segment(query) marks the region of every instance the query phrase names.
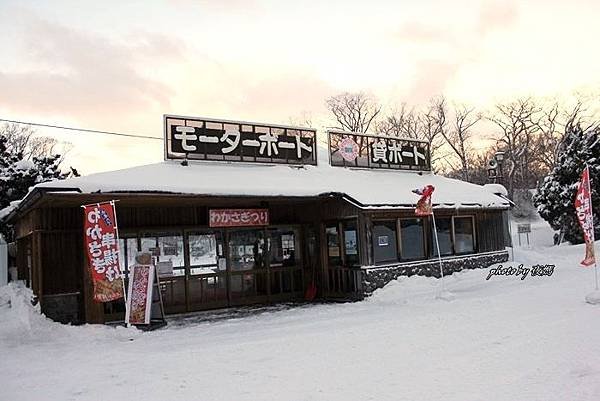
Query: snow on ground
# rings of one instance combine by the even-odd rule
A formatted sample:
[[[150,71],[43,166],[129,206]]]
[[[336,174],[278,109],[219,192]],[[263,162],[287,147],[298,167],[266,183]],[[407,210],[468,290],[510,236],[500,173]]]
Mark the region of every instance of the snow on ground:
[[[24,288],[3,287],[0,297],[0,400],[322,400],[458,400],[544,400],[600,400],[600,307],[584,303],[585,295],[593,290],[593,270],[577,266],[584,253],[582,245],[551,247],[551,232],[537,221],[533,228],[534,249],[516,248],[514,261],[504,266],[551,264],[557,265],[551,277],[487,277],[493,268],[465,271],[447,278],[446,286],[456,297],[451,302],[434,299],[438,280],[422,277],[400,278],[363,302],[348,304],[313,305],[270,311],[234,319],[176,324],[161,330],[143,333],[130,329],[99,326],[68,327],[49,322],[21,302]],[[15,308],[8,308],[6,300],[11,297]]]

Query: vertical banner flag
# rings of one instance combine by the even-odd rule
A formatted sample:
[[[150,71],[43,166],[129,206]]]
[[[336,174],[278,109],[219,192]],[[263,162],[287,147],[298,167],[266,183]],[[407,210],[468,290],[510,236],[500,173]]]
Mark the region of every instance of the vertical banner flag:
[[[418,216],[426,216],[432,214],[432,210],[431,197],[435,189],[433,185],[428,185],[421,189],[416,189],[412,191],[416,194],[421,195],[421,197],[418,201],[416,206],[415,213]]]
[[[93,298],[95,302],[108,302],[124,297],[123,276],[119,264],[119,250],[118,233],[116,223],[116,215],[113,201],[83,206],[84,212],[84,245],[90,268],[93,286]]]
[[[126,323],[133,324],[150,324],[152,300],[152,292],[154,277],[154,266],[150,264],[137,264],[131,267],[130,276],[130,281],[127,300],[128,302],[128,307],[126,310]]]
[[[589,172],[589,168],[586,166],[582,173],[581,180],[579,184],[575,201],[575,207],[580,225],[584,234],[584,238],[586,245],[586,252],[585,259],[581,261],[581,265],[586,266],[590,266],[595,264],[594,246],[594,229],[591,192]]]

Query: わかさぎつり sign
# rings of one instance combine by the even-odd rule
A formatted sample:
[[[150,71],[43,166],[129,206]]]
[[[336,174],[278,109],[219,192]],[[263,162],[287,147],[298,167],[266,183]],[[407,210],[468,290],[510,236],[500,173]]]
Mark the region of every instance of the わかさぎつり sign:
[[[233,227],[256,226],[265,226],[269,224],[269,214],[268,209],[211,209],[209,212],[209,227]]]

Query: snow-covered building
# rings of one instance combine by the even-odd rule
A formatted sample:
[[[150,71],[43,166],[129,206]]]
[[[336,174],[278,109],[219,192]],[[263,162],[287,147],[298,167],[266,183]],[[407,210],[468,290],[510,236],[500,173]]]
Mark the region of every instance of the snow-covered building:
[[[428,144],[413,140],[328,131],[328,146],[318,146],[315,129],[173,116],[165,116],[165,162],[37,185],[8,217],[16,229],[19,276],[29,281],[47,315],[63,321],[105,322],[122,318],[123,303],[94,304],[83,245],[83,216],[81,205],[116,199],[122,266],[127,270],[138,251],[151,251],[161,268],[160,287],[167,314],[256,303],[266,303],[304,299],[308,289],[315,290],[318,299],[359,299],[401,275],[439,275],[431,218],[415,216],[417,197],[411,190],[434,185],[433,203],[444,270],[446,274],[466,268],[477,268],[507,260],[503,212],[510,207],[507,199],[483,187],[431,173]]]

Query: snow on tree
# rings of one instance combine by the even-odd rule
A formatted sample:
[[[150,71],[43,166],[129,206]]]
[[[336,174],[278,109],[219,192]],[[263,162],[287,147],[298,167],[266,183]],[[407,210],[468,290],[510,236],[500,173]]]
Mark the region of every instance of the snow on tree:
[[[565,239],[573,243],[583,243],[583,234],[578,222],[574,206],[574,200],[581,175],[586,163],[588,164],[590,171],[592,198],[596,234],[596,238],[600,237],[600,174],[600,126],[585,130],[578,124],[568,124],[565,133],[560,149],[557,164],[548,176],[544,179],[533,200],[539,214],[556,230],[562,230]]]
[[[22,199],[28,192],[31,187],[39,183],[57,179],[64,179],[75,172],[65,173],[61,172],[60,165],[62,159],[60,155],[35,155],[34,151],[26,154],[23,147],[12,146],[11,137],[0,132],[0,210],[9,206],[11,202]],[[0,231],[7,239],[11,238],[10,229],[2,219],[0,219]]]

